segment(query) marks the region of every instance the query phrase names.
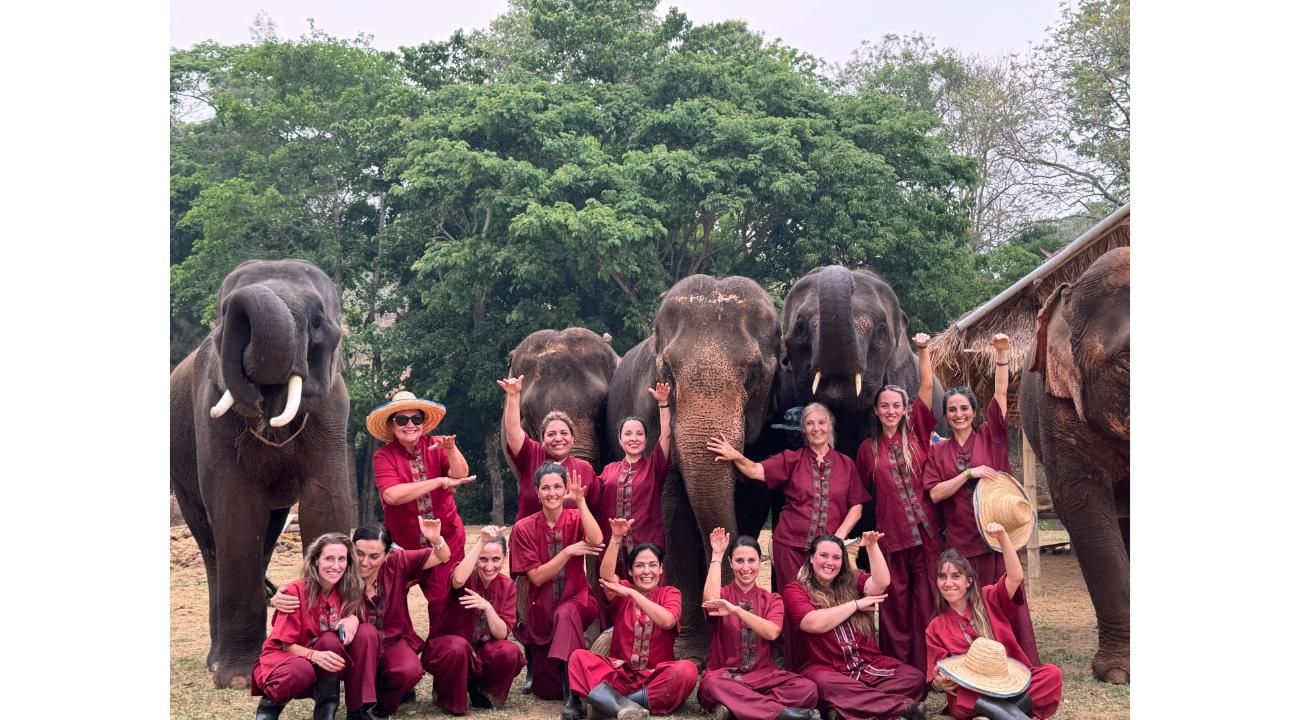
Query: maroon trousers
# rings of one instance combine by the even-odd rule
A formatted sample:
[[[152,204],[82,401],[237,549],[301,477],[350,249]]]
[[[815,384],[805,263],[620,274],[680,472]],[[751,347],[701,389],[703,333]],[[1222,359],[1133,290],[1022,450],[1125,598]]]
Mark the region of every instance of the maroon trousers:
[[[884,654],[894,657],[923,672],[927,671],[927,649],[924,633],[935,608],[936,578],[936,563],[940,550],[940,540],[936,539],[924,539],[921,545],[887,553],[886,558],[891,581],[887,591],[888,597],[880,606],[880,648]]]
[[[377,670],[380,639],[378,630],[370,623],[360,623],[354,640],[345,648],[335,633],[326,633],[318,637],[310,646],[313,650],[333,652],[345,658],[347,667],[340,673],[329,673],[312,664],[304,657],[295,657],[280,664],[269,673],[262,685],[263,694],[276,704],[283,704],[292,699],[313,698],[318,680],[338,677],[344,682],[346,707],[349,712],[360,709],[364,704],[376,701],[375,675]]]
[[[475,680],[479,689],[496,701],[504,701],[508,696],[513,680],[524,668],[523,653],[517,645],[508,640],[490,640],[476,651],[466,639],[459,635],[444,635],[429,639],[421,658],[423,666],[433,677],[439,705],[449,713],[466,713],[468,709],[468,686],[471,679]]]
[[[382,652],[378,660],[377,700],[381,708],[390,715],[396,712],[404,695],[416,686],[423,677],[424,671],[414,650],[403,640],[399,639]]]
[[[712,712],[720,705],[727,708],[737,720],[772,720],[786,708],[817,708],[818,688],[811,680],[783,670],[769,668],[739,675],[725,669],[706,670],[700,680],[697,698],[705,712]]]
[[[1036,644],[1036,640],[1029,612],[1027,601],[1010,620],[1015,637],[1033,666],[1037,666],[1041,664]],[[1005,562],[1000,552],[991,552],[967,558],[976,574],[977,586],[993,583],[1005,574]],[[923,635],[925,625],[920,626]]]
[[[618,694],[627,695],[644,688],[647,694],[650,713],[657,715],[670,714],[680,707],[695,688],[698,670],[692,662],[684,660],[662,661],[652,668],[632,670],[624,663],[615,668],[613,659],[584,650],[577,650],[570,656],[568,668],[570,685],[573,692],[585,697],[593,688],[602,683],[608,683]]]
[[[533,679],[532,691],[537,698],[547,700],[561,700],[564,696],[564,684],[568,679],[561,676],[559,663],[569,662],[570,655],[576,650],[585,650],[586,646],[584,634],[585,629],[598,615],[596,602],[588,596],[586,604],[568,600],[560,603],[554,613],[552,639],[549,644],[526,645]]]
[[[1031,712],[1032,716],[1041,719],[1048,718],[1056,712],[1061,701],[1063,689],[1062,672],[1058,666],[1048,664],[1033,668],[1027,692],[1031,700],[1032,707]],[[948,708],[946,712],[959,720],[969,720],[975,716],[974,703],[982,696],[976,691],[959,686],[955,695],[947,694]]]
[[[826,665],[812,665],[805,668],[801,674],[816,684],[820,693],[821,715],[826,716],[829,709],[837,711],[845,720],[870,720],[874,718],[897,718],[910,705],[924,700],[928,689],[925,675],[908,665],[898,665],[891,677],[882,677],[864,673],[857,680]]]

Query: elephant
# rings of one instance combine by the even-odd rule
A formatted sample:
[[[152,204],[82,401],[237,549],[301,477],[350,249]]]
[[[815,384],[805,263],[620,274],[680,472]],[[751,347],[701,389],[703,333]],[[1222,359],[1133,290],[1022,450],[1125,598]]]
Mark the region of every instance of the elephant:
[[[757,443],[770,415],[770,397],[781,337],[775,303],[758,284],[748,278],[693,275],[678,282],[663,296],[650,337],[628,351],[610,382],[608,413],[613,419],[635,414],[645,419],[658,416],[654,400],[645,390],[660,381],[672,384],[673,428],[670,471],[664,486],[663,514],[667,538],[667,582],[682,592],[683,613],[677,647],[678,657],[704,661],[710,633],[700,606],[706,567],[707,535],[716,527],[758,535],[764,513],[738,517],[737,510],[766,495],[766,490],[751,482],[737,484],[732,463],[717,463],[705,443],[710,436],[721,435],[738,448]],[[606,428],[607,443],[617,448],[617,429],[612,422]],[[647,447],[658,441],[658,428],[647,424]]]
[[[1058,286],[1039,312],[1037,340],[1020,380],[1019,413],[1029,442],[1045,469],[1054,508],[1070,536],[1097,616],[1099,648],[1091,663],[1096,679],[1121,685],[1129,682],[1130,619],[1129,614],[1129,374],[1129,247],[1121,246],[1099,257],[1075,282]]]
[[[202,554],[208,583],[210,644],[207,664],[217,688],[246,687],[266,633],[264,573],[291,506],[297,501],[303,548],[325,532],[347,532],[355,520],[354,491],[347,467],[352,457],[345,437],[350,398],[340,370],[341,302],[335,284],[317,266],[302,260],[247,261],[225,277],[219,292],[219,316],[209,335],[173,370],[170,380],[171,432],[171,486],[183,516]]]

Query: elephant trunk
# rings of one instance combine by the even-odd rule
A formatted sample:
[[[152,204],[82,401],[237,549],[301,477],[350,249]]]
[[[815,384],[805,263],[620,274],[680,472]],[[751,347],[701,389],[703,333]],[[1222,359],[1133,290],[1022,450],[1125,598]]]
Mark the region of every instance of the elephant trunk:
[[[574,425],[574,439],[570,454],[576,457],[586,460],[594,466],[600,466],[600,456],[597,433],[597,428],[591,417],[584,415],[570,414]]]
[[[674,418],[674,441],[678,451],[678,467],[702,538],[707,538],[714,527],[722,527],[733,533],[737,532],[734,501],[735,489],[735,471],[732,462],[715,461],[715,456],[705,448],[709,438],[720,435],[735,447],[743,449],[745,442],[743,402],[736,402],[733,407],[722,408],[711,403],[700,408],[689,402],[683,402],[679,394],[678,407],[682,409]]]
[[[821,372],[823,384],[831,378],[842,379],[855,378],[860,387],[862,370],[854,324],[853,309],[853,292],[854,286],[852,274],[843,266],[831,266],[824,269],[818,288],[818,327],[813,349],[812,368],[814,373]]]
[[[236,290],[227,297],[223,315],[220,353],[222,364],[222,378],[233,398],[235,410],[247,417],[259,417],[263,414],[262,397],[257,385],[278,385],[287,382],[296,358],[303,354],[293,341],[299,337],[293,317],[285,303],[270,289],[260,285],[251,285]]]

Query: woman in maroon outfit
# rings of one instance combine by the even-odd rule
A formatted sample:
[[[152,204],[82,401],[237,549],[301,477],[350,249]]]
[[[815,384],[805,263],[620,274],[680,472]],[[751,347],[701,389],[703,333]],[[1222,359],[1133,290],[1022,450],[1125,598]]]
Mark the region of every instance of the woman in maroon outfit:
[[[572,652],[585,647],[584,629],[596,618],[597,604],[591,594],[584,568],[584,558],[601,552],[601,532],[586,503],[584,489],[578,477],[568,476],[566,493],[566,469],[557,463],[549,462],[539,467],[534,476],[535,492],[542,509],[515,524],[510,537],[510,569],[515,578],[526,578],[529,588],[526,615],[516,626],[516,636],[525,647],[533,676],[533,693],[541,699],[565,699],[567,708],[578,707],[569,690],[567,663]],[[575,499],[578,509],[564,508],[565,499]]]
[[[454,492],[456,488],[475,479],[468,472],[467,462],[456,445],[455,435],[436,437],[428,435],[440,422],[447,412],[442,405],[403,391],[394,395],[390,402],[379,405],[367,417],[366,426],[372,436],[386,444],[373,455],[374,477],[383,507],[383,519],[393,541],[403,549],[415,549],[428,546],[420,528],[420,519],[439,519],[450,551],[450,561],[422,574],[420,583],[427,602],[430,627],[435,627],[445,602],[451,569],[463,557],[466,540],[464,527],[456,506]]]
[[[500,708],[507,699],[512,681],[523,669],[525,663],[521,647],[506,638],[516,619],[516,594],[514,585],[503,572],[507,540],[495,526],[484,526],[476,543],[452,574],[448,609],[442,615],[441,626],[430,638],[423,656],[424,666],[434,678],[439,704],[452,715],[464,715],[470,705],[483,709]]]
[[[357,563],[365,592],[363,606],[365,623],[374,627],[380,637],[376,671],[376,707],[365,705],[362,710],[373,710],[377,717],[386,717],[396,712],[404,695],[417,685],[424,673],[417,655],[423,644],[413,627],[407,601],[407,589],[432,568],[447,561],[449,554],[448,544],[441,539],[441,521],[420,518],[420,531],[430,547],[408,550],[391,550],[392,541],[388,530],[377,522],[358,527],[352,535]],[[271,605],[279,612],[293,613],[299,606],[298,598],[280,591],[271,600]],[[358,713],[355,718],[362,720],[369,716]]]
[[[824,716],[832,710],[847,720],[902,717],[923,720],[926,691],[925,674],[896,659],[882,654],[876,644],[875,634],[869,611],[884,599],[889,583],[889,569],[878,544],[880,532],[867,532],[862,535],[862,546],[867,549],[871,573],[862,573],[845,561],[846,549],[841,539],[827,534],[816,539],[811,556],[800,570],[797,580],[787,584],[782,593],[800,650],[801,665],[793,669],[818,685]]]
[[[875,498],[876,529],[885,534],[881,542],[890,573],[889,601],[880,608],[880,643],[882,651],[920,670],[925,670],[925,644],[922,632],[934,606],[933,579],[936,559],[942,548],[938,513],[921,483],[936,420],[930,409],[933,377],[928,347],[929,335],[919,333],[913,338],[919,354],[920,386],[909,412],[907,392],[902,386],[886,385],[877,392],[873,409],[881,424],[881,435],[864,440],[858,448],[856,462],[859,473]]]
[[[379,639],[373,626],[361,624],[357,616],[361,609],[363,586],[353,558],[353,547],[345,534],[329,533],[316,538],[306,550],[300,577],[284,587],[283,592],[299,599],[299,608],[291,613],[276,612],[272,621],[272,630],[252,671],[252,695],[262,695],[256,710],[255,720],[275,720],[290,699],[315,697],[314,719],[334,718],[337,709],[340,676],[347,683],[349,719],[368,718],[361,705],[375,701],[374,677]]]
[[[585,697],[596,718],[615,718],[626,720],[645,716],[646,710],[655,715],[667,715],[677,710],[695,688],[698,672],[693,662],[675,660],[674,647],[681,611],[681,594],[676,588],[659,584],[664,570],[662,550],[651,543],[641,543],[629,553],[631,582],[618,578],[615,568],[621,545],[635,522],[624,518],[612,518],[610,522],[612,536],[602,559],[600,584],[613,604],[614,618],[613,630],[608,657],[585,650],[574,651],[569,663],[569,678],[573,694]]]
[[[928,648],[927,673],[935,688],[947,694],[948,707],[945,712],[960,720],[981,716],[996,720],[1023,720],[1027,716],[1046,718],[1057,712],[1062,696],[1062,673],[1058,666],[1032,662],[1020,645],[1013,630],[1013,619],[1024,607],[1023,572],[1014,543],[1004,527],[997,523],[988,523],[987,532],[997,538],[1007,570],[996,582],[981,587],[969,562],[953,549],[946,550],[940,557],[937,574],[938,604],[924,635]],[[961,685],[936,670],[936,664],[942,659],[967,652],[973,640],[980,636],[1002,643],[1008,657],[1029,667],[1031,671],[1028,689],[1020,696],[1008,699],[988,697]]]
[[[515,523],[541,510],[534,488],[526,486],[543,463],[552,462],[562,465],[570,476],[576,476],[587,491],[587,499],[594,507],[599,499],[592,486],[597,484],[594,469],[588,461],[571,455],[575,436],[573,424],[567,413],[556,410],[549,411],[541,422],[541,442],[531,439],[524,431],[521,422],[520,398],[524,385],[523,375],[496,381],[507,396],[501,420],[505,431],[507,456],[516,469],[519,480],[518,506]],[[566,502],[565,507],[577,507],[571,502]]]
[[[995,349],[995,372],[994,395],[987,408],[984,421],[977,431],[972,425],[979,405],[970,389],[963,386],[949,389],[943,397],[945,417],[952,431],[952,436],[932,448],[923,474],[923,485],[940,511],[944,522],[945,546],[956,550],[967,558],[979,578],[994,578],[1002,576],[1006,570],[1002,556],[988,547],[979,531],[973,508],[973,494],[980,478],[992,477],[997,471],[1012,473],[1007,449],[1008,429],[1006,417],[1010,345],[1009,337],[1000,333],[993,336],[992,343]],[[1017,639],[1035,666],[1040,662],[1027,608],[1014,619]]]
[[[722,528],[715,528],[710,535],[712,557],[703,591],[703,604],[714,628],[705,671],[700,680],[697,697],[702,708],[709,712],[719,709],[720,720],[807,720],[812,717],[818,701],[817,687],[812,681],[788,671],[777,669],[772,660],[771,645],[780,634],[784,616],[782,597],[756,585],[761,557],[758,542],[751,536],[739,536],[727,558],[734,575],[733,583],[722,586],[722,563],[730,541],[729,534]]]

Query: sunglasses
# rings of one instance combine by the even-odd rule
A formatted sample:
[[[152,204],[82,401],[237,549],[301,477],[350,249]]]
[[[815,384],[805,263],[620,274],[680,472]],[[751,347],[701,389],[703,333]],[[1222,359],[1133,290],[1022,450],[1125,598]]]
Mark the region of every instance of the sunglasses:
[[[409,423],[413,423],[417,425],[422,425],[425,420],[424,414],[410,415],[412,416],[400,415],[394,415],[391,419],[398,427],[403,427]]]

